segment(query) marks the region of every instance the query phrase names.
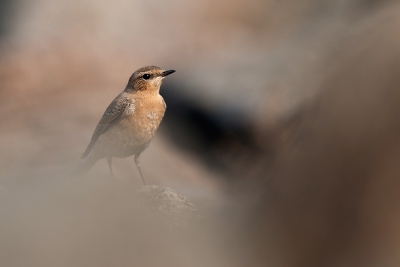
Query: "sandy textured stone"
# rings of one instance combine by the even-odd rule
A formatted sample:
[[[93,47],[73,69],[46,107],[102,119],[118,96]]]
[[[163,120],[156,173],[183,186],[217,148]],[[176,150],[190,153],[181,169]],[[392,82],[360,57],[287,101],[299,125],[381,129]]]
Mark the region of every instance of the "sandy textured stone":
[[[166,187],[162,187],[153,185],[148,185],[150,186],[145,186],[140,189],[139,194],[140,198],[139,205],[144,206],[154,212],[153,214],[160,218],[163,222],[170,226],[189,226],[191,223],[200,221],[201,215],[197,208],[185,197],[174,190],[170,188]]]

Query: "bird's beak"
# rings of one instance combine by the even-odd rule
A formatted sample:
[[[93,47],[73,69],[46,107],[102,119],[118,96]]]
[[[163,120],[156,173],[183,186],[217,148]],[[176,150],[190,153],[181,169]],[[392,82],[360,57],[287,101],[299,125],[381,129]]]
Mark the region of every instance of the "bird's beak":
[[[166,70],[162,72],[161,76],[164,77],[165,77],[175,72],[175,70]]]

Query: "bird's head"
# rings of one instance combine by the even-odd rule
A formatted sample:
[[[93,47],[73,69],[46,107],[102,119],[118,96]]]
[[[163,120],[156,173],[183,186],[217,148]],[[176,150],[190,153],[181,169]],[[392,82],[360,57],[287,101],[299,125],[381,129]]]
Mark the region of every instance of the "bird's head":
[[[148,66],[139,69],[133,73],[128,82],[127,86],[125,90],[131,91],[141,91],[158,92],[162,83],[162,80],[167,76],[175,72],[175,70],[162,70],[161,68],[154,66]]]

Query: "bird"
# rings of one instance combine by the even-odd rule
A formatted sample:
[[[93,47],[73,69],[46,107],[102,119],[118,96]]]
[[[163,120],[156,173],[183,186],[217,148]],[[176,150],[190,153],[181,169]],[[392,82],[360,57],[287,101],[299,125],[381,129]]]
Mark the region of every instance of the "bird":
[[[166,110],[166,104],[163,98],[159,93],[163,79],[169,75],[175,72],[175,70],[164,70],[156,66],[147,66],[136,70],[131,76],[125,88],[108,106],[93,133],[91,140],[81,158],[84,160],[75,171],[75,175],[85,175],[97,161],[106,157],[112,179],[113,177],[112,158],[123,158],[133,156],[144,185],[146,184],[139,162],[139,158],[141,154],[149,145],[155,134],[162,120]]]

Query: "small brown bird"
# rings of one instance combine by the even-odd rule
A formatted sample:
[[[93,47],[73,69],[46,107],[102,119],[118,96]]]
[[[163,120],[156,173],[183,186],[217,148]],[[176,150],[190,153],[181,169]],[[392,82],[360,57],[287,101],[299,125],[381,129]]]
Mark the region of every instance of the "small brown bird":
[[[175,70],[164,70],[155,66],[147,66],[139,69],[132,74],[124,91],[115,98],[108,107],[102,117],[95,130],[88,146],[82,157],[87,159],[76,169],[75,174],[86,174],[90,169],[99,159],[106,158],[108,163],[111,175],[113,178],[112,161],[112,157],[120,158],[135,155],[135,162],[145,185],[145,181],[139,163],[140,154],[148,147],[154,135],[160,124],[166,109],[165,101],[159,92],[162,81],[165,77],[175,72]]]

